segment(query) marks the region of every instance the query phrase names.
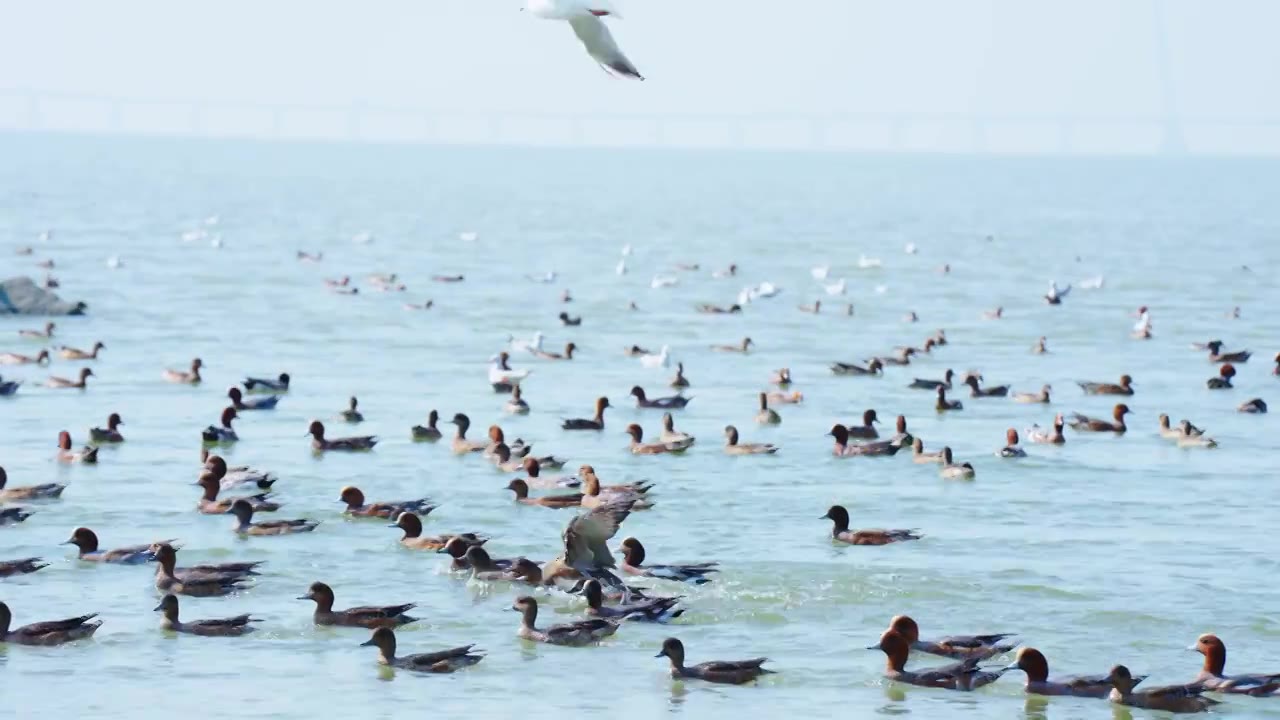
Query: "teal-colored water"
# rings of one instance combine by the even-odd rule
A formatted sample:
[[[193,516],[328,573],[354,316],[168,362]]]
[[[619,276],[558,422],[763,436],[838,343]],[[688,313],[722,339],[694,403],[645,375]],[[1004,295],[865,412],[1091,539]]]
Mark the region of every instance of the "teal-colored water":
[[[447,149],[7,136],[0,140],[0,276],[41,273],[34,262],[51,256],[64,298],[87,300],[91,314],[59,321],[56,343],[107,346],[85,393],[35,387],[46,374],[73,375],[78,363],[0,369],[26,386],[0,403],[0,460],[15,485],[59,480],[71,488],[21,526],[0,529],[0,559],[40,554],[53,566],[0,584],[18,624],[98,611],[106,622],[93,640],[55,649],[0,646],[1,716],[168,717],[176,712],[288,718],[417,712],[561,718],[566,712],[623,717],[730,712],[743,716],[913,714],[920,717],[1110,717],[1106,703],[1078,699],[1026,700],[1018,674],[973,694],[891,686],[881,679],[883,655],[866,650],[895,613],[914,615],[927,634],[1010,631],[1046,653],[1054,673],[1103,672],[1119,661],[1161,683],[1190,680],[1201,658],[1184,650],[1202,632],[1217,632],[1231,648],[1228,671],[1275,671],[1280,625],[1274,607],[1275,423],[1233,409],[1253,395],[1274,400],[1280,222],[1275,163],[1223,160],[1048,160],[600,150]],[[479,435],[491,422],[612,482],[652,479],[657,508],[629,517],[621,532],[644,540],[652,562],[719,560],[724,570],[712,585],[659,588],[687,596],[688,614],[670,627],[628,625],[600,648],[569,649],[522,644],[508,606],[521,590],[449,576],[439,555],[401,550],[386,523],[343,519],[337,490],[355,483],[373,500],[430,496],[440,503],[426,532],[486,531],[494,555],[552,558],[570,512],[513,505],[505,473],[408,438],[430,409],[470,414]],[[323,520],[314,535],[236,540],[227,518],[194,513],[200,429],[218,418],[227,388],[243,376],[291,372],[295,386],[273,413],[244,414],[229,460],[276,471],[283,516]],[[150,568],[80,565],[61,543],[80,524],[95,529],[106,546],[180,537],[180,561],[265,559],[265,572],[248,592],[225,599],[184,599],[184,619],[254,613],[265,621],[246,639],[169,638],[159,630]],[[335,587],[338,607],[415,601],[423,621],[399,631],[401,653],[477,643],[489,652],[482,664],[449,678],[380,671],[364,630],[313,628],[310,603],[293,599],[317,579]],[[833,459],[825,433],[834,421],[854,422],[866,407],[904,416],[930,449],[948,445],[978,468],[975,483],[947,482],[906,458]],[[699,443],[684,457],[634,457],[625,451],[627,422],[657,433],[659,412],[634,410],[625,394],[634,383],[660,395],[673,371],[645,369],[621,348],[666,344],[685,366],[695,400],[676,419]],[[1106,415],[1110,400],[1082,396],[1074,380],[1113,380],[1134,375],[1132,431],[1123,437],[1069,435],[1065,447],[1029,446],[1029,459],[996,459],[1006,428],[1050,423],[1055,412]],[[655,652],[668,634],[684,639],[691,662],[768,655],[777,674],[751,688],[672,683]],[[905,388],[912,377],[938,377],[950,366],[1026,392],[1053,384],[1052,407],[965,398],[965,411],[937,417],[931,394]],[[582,349],[571,364],[515,356],[533,413],[508,417],[486,381],[487,357],[538,330],[555,349],[572,340]],[[313,457],[303,433],[313,417],[346,434],[336,415],[353,393],[381,444],[370,455]],[[821,515],[835,502],[849,506],[856,526],[919,527],[924,541],[880,548],[833,547]],[[943,327],[951,344],[879,379],[832,378],[825,366],[920,342]],[[58,430],[82,439],[112,411],[124,416],[127,441],[89,468],[52,463]],[[1215,368],[1187,344],[1217,337],[1257,353],[1226,393],[1204,389]],[[780,407],[781,426],[757,427],[755,395],[777,367],[790,367],[805,403]],[[1155,434],[1159,412],[1206,426],[1223,446],[1215,451],[1181,451]],[[730,304],[745,285],[768,280],[784,291],[732,317],[694,314],[696,303]],[[719,446],[728,423],[784,449],[774,457],[726,457]],[[600,394],[614,400],[605,433],[563,433],[559,419],[586,415]],[[1039,300],[1052,278],[1063,284],[1103,274],[1103,290],[1076,289],[1059,308]],[[203,358],[206,382],[195,388],[164,383],[161,371]],[[826,262],[850,285],[847,299],[826,296],[808,271]],[[1280,716],[1280,704],[1243,697],[1221,707],[1235,717]],[[15,331],[36,321],[0,318],[0,351],[36,352]],[[579,617],[582,601],[544,594],[545,622]],[[397,272],[409,291],[379,294],[363,279],[372,272]],[[1129,339],[1137,306],[1152,306],[1155,339]],[[320,279],[346,274],[363,290],[354,298],[327,293]],[[855,315],[798,313],[812,300],[855,303]],[[747,335],[758,347],[745,358],[707,350]],[[296,263],[297,249],[325,252],[322,264]],[[679,275],[678,287],[650,289],[657,273]],[[614,273],[624,244],[635,248],[624,277]],[[565,329],[554,318],[564,308],[585,321]],[[740,276],[718,281],[710,273],[733,262]],[[465,274],[465,283],[431,283],[433,274]],[[881,269],[858,269],[859,255],[882,259]],[[1027,352],[1044,334],[1052,354]],[[553,285],[525,279],[555,270]],[[431,298],[430,312],[401,308]],[[1004,320],[981,319],[1000,305]]]

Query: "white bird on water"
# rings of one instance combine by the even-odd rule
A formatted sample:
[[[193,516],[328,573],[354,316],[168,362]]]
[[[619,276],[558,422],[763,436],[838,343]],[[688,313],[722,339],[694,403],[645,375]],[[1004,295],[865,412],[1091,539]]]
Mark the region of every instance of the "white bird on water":
[[[602,18],[608,16],[621,17],[610,0],[526,0],[524,8],[537,18],[567,21],[592,58],[608,71],[616,75],[644,80],[644,78],[620,49]]]

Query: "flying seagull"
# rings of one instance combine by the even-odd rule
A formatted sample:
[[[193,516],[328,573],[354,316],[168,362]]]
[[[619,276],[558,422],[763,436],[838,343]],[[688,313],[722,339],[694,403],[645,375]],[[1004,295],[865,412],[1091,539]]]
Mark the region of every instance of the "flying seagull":
[[[591,57],[607,70],[617,75],[644,80],[643,76],[621,51],[602,18],[608,16],[621,17],[609,0],[526,0],[524,9],[542,19],[567,21]]]

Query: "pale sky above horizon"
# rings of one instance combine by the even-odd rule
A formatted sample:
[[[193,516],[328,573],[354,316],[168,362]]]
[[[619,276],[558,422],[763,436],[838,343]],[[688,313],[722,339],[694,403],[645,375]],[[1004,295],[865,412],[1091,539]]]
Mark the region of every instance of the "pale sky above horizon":
[[[880,118],[906,116],[907,144],[926,149],[975,141],[963,117],[1095,118],[1071,132],[1082,147],[1158,149],[1166,101],[1161,76],[1157,15],[1164,14],[1173,110],[1183,121],[1190,148],[1280,153],[1280,94],[1273,92],[1280,63],[1280,3],[1273,0],[1076,0],[788,0],[621,0],[624,19],[611,22],[616,39],[648,80],[642,84],[609,77],[591,62],[567,26],[518,12],[520,0],[298,0],[187,2],[168,0],[49,0],[6,3],[0,10],[0,89],[154,100],[199,100],[344,108],[360,104],[450,111],[438,124],[427,128],[421,118],[365,116],[361,133],[375,139],[420,138],[496,116],[504,123],[485,132],[562,142],[582,139],[562,126],[583,117],[591,142],[639,132],[618,118],[729,116],[747,119],[735,141],[750,144],[808,143],[808,129],[792,121],[811,117],[823,122],[826,141],[859,134],[865,146],[902,141]],[[113,119],[102,104],[42,100],[36,122],[24,97],[0,94],[0,128],[182,132],[192,126],[190,109],[124,104]],[[242,109],[213,109],[200,117],[199,132],[320,136],[343,133],[346,121],[332,114],[293,112],[274,120]],[[1057,146],[1062,130],[1051,123],[994,122],[982,129],[983,141],[997,148]],[[724,126],[716,121],[701,127],[668,129],[723,140]],[[587,122],[604,114],[612,125]],[[930,121],[939,114],[959,120]]]

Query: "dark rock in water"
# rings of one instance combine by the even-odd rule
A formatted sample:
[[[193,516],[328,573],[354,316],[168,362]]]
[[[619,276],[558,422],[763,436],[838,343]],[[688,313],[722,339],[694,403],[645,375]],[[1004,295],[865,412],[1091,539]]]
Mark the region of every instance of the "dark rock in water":
[[[84,315],[88,306],[82,302],[68,302],[63,300],[56,294],[40,287],[29,277],[14,277],[0,283],[0,314],[44,315],[48,316],[59,315]]]

